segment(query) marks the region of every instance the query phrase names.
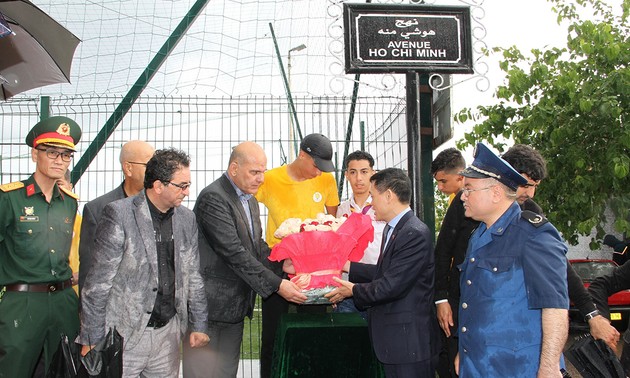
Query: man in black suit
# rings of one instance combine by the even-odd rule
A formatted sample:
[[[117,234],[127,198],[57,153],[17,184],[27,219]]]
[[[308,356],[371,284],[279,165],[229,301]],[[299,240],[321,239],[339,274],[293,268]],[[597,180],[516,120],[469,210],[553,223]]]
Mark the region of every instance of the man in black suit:
[[[527,180],[526,184],[519,186],[516,191],[516,200],[522,210],[530,210],[537,214],[543,215],[543,210],[533,199],[537,188],[547,175],[546,162],[540,153],[530,146],[521,144],[516,144],[503,154],[502,158]],[[588,325],[591,333],[596,339],[602,339],[613,347],[619,338],[619,333],[610,324],[608,319],[600,314],[592,299],[585,288],[582,280],[569,262],[567,262],[567,276],[569,297]]]
[[[458,351],[457,323],[460,293],[459,284],[459,270],[457,266],[463,262],[468,245],[470,236],[480,222],[464,216],[465,211],[461,199],[464,182],[463,177],[458,173],[466,168],[466,163],[460,151],[450,148],[439,153],[431,164],[431,172],[435,179],[439,190],[452,198],[442,223],[435,247],[435,302],[438,322],[442,330],[442,349],[440,353],[440,358],[436,371],[440,378],[457,378],[453,364]]]
[[[598,308],[606,319],[610,319],[610,309],[608,303],[608,297],[620,291],[625,290],[630,288],[630,261],[616,268],[610,273],[604,276],[597,277],[589,286],[588,290]],[[623,339],[622,353],[620,359],[627,374],[630,373],[630,328],[624,332]],[[619,339],[619,334],[611,343],[604,339],[613,350],[617,350],[617,343]],[[630,246],[630,244],[626,244],[626,248]]]
[[[276,292],[286,300],[301,304],[306,298],[295,284],[274,274],[268,267],[269,246],[263,241],[258,202],[253,196],[263,182],[267,161],[263,148],[252,142],[244,142],[234,148],[230,157],[227,171],[199,194],[194,209],[199,229],[200,271],[205,282],[205,288],[208,301],[208,323],[210,342],[205,348],[194,349],[184,344],[183,373],[185,378],[198,377],[222,378],[236,377],[245,316],[252,317],[256,293],[265,298]]]
[[[90,269],[93,264],[93,257],[92,252],[95,249],[94,244],[96,233],[96,228],[104,207],[108,204],[114,201],[135,195],[144,189],[144,179],[146,164],[153,155],[155,151],[153,147],[146,142],[138,140],[132,140],[124,144],[121,149],[120,158],[121,167],[125,180],[115,189],[89,202],[84,206],[83,213],[83,218],[81,226],[79,250],[80,259],[79,274],[79,291],[84,286],[85,280]]]
[[[372,205],[375,212],[376,219],[386,221],[380,257],[376,265],[357,263],[347,263],[345,267],[349,274],[349,281],[334,279],[343,285],[325,296],[332,302],[337,303],[345,298],[352,297],[358,309],[367,309],[369,331],[376,357],[383,363],[387,377],[433,377],[439,350],[439,332],[435,318],[433,299],[434,259],[431,234],[427,226],[414,215],[409,206],[411,195],[411,182],[403,170],[390,167],[371,176]]]

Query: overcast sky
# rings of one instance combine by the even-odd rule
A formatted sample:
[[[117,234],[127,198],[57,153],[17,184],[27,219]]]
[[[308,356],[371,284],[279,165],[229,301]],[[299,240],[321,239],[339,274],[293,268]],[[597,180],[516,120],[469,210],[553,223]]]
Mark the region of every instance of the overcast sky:
[[[567,25],[557,25],[557,16],[551,9],[551,4],[544,0],[515,1],[493,0],[485,0],[482,5],[485,12],[485,17],[483,23],[487,29],[486,44],[490,47],[507,47],[515,45],[524,53],[528,53],[533,49],[545,49],[552,46],[557,47],[566,47]],[[465,107],[475,107],[479,105],[488,105],[495,102],[493,95],[497,86],[503,83],[504,73],[498,68],[498,59],[485,59],[488,65],[489,90],[482,92],[476,89],[476,80],[470,80],[454,87],[452,107],[454,113]],[[455,124],[455,138],[441,148],[454,145],[455,140],[460,139],[464,133],[470,126],[465,127]],[[608,0],[607,3],[620,10],[621,0]],[[465,80],[469,77],[464,75],[456,75],[454,82]],[[591,17],[592,13],[582,11],[583,17]],[[468,150],[467,159],[471,161],[471,151]]]
[[[273,25],[283,63],[286,69],[288,49],[306,43],[307,49],[293,53],[291,87],[295,95],[351,95],[353,75],[344,75],[340,71],[343,61],[343,32],[332,19],[341,14],[342,5],[336,0],[242,0],[212,0],[153,79],[145,94],[170,95],[232,96],[265,95],[284,96],[284,90],[269,24]],[[55,85],[28,92],[34,94],[125,95],[195,0],[35,0],[34,2],[78,36],[82,41],[75,55],[72,71],[72,84]],[[558,26],[550,3],[544,0],[515,1],[511,0],[426,0],[427,5],[471,5],[473,17],[473,28],[483,25],[487,33],[481,41],[488,47],[515,45],[524,52],[537,48],[566,45],[566,25]],[[496,58],[483,58],[477,69],[483,71],[487,68],[487,80],[471,75],[455,75],[454,82],[464,82],[454,86],[452,94],[452,110],[456,112],[465,107],[492,104],[494,89],[504,80]],[[398,96],[404,94],[404,75],[362,75],[361,96],[380,95]],[[466,131],[466,127],[456,125],[456,140]],[[607,0],[618,5],[621,0]],[[388,3],[409,3],[401,0]]]

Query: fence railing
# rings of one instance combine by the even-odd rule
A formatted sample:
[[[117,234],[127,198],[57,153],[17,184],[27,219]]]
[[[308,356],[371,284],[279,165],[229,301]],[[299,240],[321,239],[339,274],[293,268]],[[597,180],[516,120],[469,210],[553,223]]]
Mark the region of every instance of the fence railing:
[[[183,205],[192,208],[197,195],[202,189],[216,179],[227,167],[231,148],[242,141],[249,140],[259,143],[267,153],[269,168],[291,162],[299,149],[298,131],[293,129],[286,97],[246,97],[228,98],[186,97],[140,97],[88,166],[75,187],[82,204],[108,192],[120,184],[122,177],[119,161],[120,148],[127,140],[140,139],[149,142],[157,148],[174,147],[191,154],[192,187],[190,196]],[[342,176],[343,153],[347,142],[349,152],[365,147],[375,158],[377,169],[406,166],[407,154],[404,99],[393,97],[358,97],[350,137],[346,142],[351,97],[297,97],[295,103],[302,135],[317,132],[328,136],[333,143],[337,182]],[[0,182],[4,183],[24,179],[33,172],[34,166],[30,158],[30,150],[24,142],[27,133],[40,117],[39,98],[17,98],[0,104]],[[101,128],[120,101],[122,97],[63,97],[50,99],[50,115],[66,115],[77,121],[82,127],[83,135],[79,144],[74,163],[94,140]],[[260,308],[258,300],[252,321],[246,321],[242,351],[241,371],[248,377],[257,370],[260,334]],[[262,208],[262,215],[266,218],[266,210]],[[348,196],[346,187],[342,198]]]

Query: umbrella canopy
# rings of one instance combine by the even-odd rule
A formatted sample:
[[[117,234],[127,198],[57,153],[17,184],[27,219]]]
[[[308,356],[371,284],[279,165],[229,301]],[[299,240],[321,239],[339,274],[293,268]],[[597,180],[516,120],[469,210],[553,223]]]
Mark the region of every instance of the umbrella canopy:
[[[69,83],[71,65],[74,53],[80,40],[39,8],[27,0],[0,0],[0,14],[12,32],[0,38],[0,99],[5,100],[19,93],[35,88],[52,84],[63,83]]]

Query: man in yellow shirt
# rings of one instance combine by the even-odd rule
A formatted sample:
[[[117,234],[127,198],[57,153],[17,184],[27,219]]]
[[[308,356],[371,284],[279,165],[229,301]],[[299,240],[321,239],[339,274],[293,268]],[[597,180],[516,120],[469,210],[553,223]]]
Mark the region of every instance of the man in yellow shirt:
[[[265,181],[261,186],[256,195],[258,201],[265,204],[268,210],[268,217],[266,233],[266,240],[271,248],[281,240],[274,237],[274,233],[283,221],[289,218],[315,218],[317,214],[325,211],[329,214],[335,215],[339,201],[336,183],[334,177],[330,172],[334,171],[334,166],[331,160],[333,155],[332,146],[328,138],[320,134],[310,134],[303,139],[298,157],[292,163],[275,168],[265,172]]]
[[[265,180],[256,194],[256,198],[259,202],[264,203],[268,210],[268,217],[266,229],[266,241],[271,248],[281,240],[274,237],[274,233],[283,221],[289,218],[315,218],[317,214],[325,212],[329,214],[335,215],[339,204],[339,198],[334,177],[331,173],[335,169],[332,162],[333,152],[332,145],[329,139],[321,134],[309,134],[302,140],[297,158],[290,164],[278,167],[265,172]],[[274,294],[267,299],[263,301],[262,312],[261,378],[269,377],[271,373],[271,362],[276,331],[281,314],[288,312],[288,302],[278,295]],[[277,264],[274,270],[277,274],[282,275],[281,264]]]

